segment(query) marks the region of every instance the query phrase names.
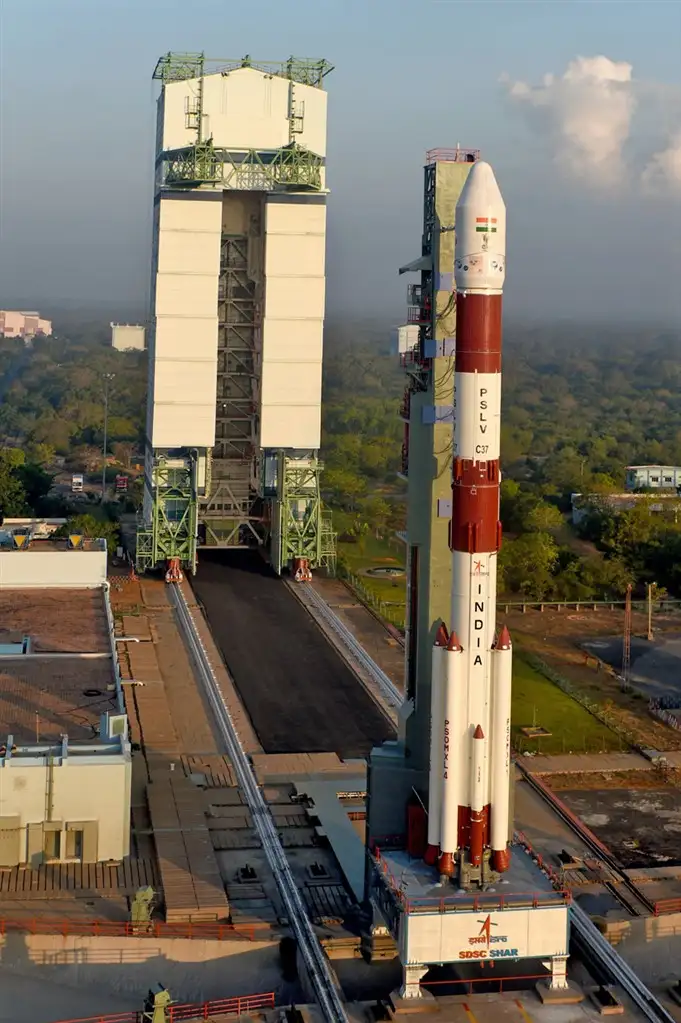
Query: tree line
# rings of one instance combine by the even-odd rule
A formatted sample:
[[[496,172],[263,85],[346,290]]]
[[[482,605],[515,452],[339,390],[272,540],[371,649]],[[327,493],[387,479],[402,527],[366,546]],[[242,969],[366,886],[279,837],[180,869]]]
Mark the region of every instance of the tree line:
[[[681,596],[681,574],[675,567],[677,549],[681,549],[679,514],[671,508],[661,516],[650,502],[619,511],[602,503],[578,529],[571,525],[571,494],[578,493],[604,495],[623,490],[626,465],[640,463],[681,465],[681,337],[678,332],[631,328],[625,331],[558,326],[509,329],[505,338],[501,446],[502,465],[501,514],[505,537],[500,557],[500,588],[506,593],[540,600],[620,599],[630,582],[641,588],[652,580]],[[397,478],[403,430],[398,411],[406,381],[396,356],[389,353],[387,329],[379,338],[360,328],[325,356],[324,451],[327,467],[325,484],[327,500],[349,513],[370,521],[377,496],[394,520],[404,517],[404,489]],[[384,506],[379,517],[384,528],[392,525]]]

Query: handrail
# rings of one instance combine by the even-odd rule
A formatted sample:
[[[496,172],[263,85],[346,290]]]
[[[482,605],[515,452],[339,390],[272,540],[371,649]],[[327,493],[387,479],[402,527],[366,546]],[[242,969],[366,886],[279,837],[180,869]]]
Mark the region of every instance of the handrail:
[[[54,918],[37,916],[33,917],[0,917],[0,937],[9,932],[21,932],[33,934],[57,934],[63,936],[105,937],[162,938],[200,938],[204,940],[256,940],[256,925],[242,925],[238,927],[229,923],[207,922],[168,923],[161,921],[152,921],[147,925],[136,925],[129,921],[117,921],[94,919]]]
[[[382,856],[379,848],[375,847],[373,851],[368,854],[375,870],[383,876],[392,894],[402,911],[406,913],[450,913],[489,910],[493,909],[501,911],[529,906],[536,908],[547,906],[554,906],[558,903],[569,904],[573,898],[568,888],[555,886],[554,878],[550,878],[554,886],[551,890],[526,892],[518,892],[506,894],[476,893],[469,896],[457,896],[434,898],[426,896],[408,897],[390,870]]]
[[[171,1004],[166,1011],[167,1023],[183,1023],[194,1020],[209,1020],[211,1016],[219,1014],[237,1016],[257,1010],[275,1008],[275,995],[273,991],[265,993],[213,1000],[199,1003]],[[58,1023],[140,1023],[142,1012],[131,1012],[102,1015],[58,1021]]]

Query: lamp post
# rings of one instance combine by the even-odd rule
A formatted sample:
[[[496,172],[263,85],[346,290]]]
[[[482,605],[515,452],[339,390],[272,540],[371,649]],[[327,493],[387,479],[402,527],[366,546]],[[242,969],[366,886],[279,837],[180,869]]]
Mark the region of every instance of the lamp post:
[[[102,490],[101,501],[104,504],[106,488],[106,468],[107,464],[106,459],[107,443],[108,421],[109,388],[111,383],[115,378],[115,374],[111,373],[107,373],[103,375],[104,389],[104,419],[103,442]]]

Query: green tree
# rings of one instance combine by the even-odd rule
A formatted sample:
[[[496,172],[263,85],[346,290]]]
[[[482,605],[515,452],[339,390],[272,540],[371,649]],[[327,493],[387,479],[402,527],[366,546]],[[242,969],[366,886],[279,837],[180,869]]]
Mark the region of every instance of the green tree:
[[[377,538],[384,534],[391,511],[390,504],[385,500],[379,496],[371,496],[358,501],[358,510],[360,514],[367,522]]]
[[[564,517],[556,506],[545,502],[537,503],[537,504],[528,511],[525,522],[525,527],[528,532],[541,532],[548,533],[561,528],[564,524]]]
[[[45,443],[37,443],[35,444],[29,444],[27,451],[28,459],[33,464],[43,467],[51,465],[54,463],[56,452],[52,445]]]
[[[12,469],[24,465],[25,459],[25,453],[21,448],[11,447],[5,447],[0,450],[0,459],[4,465]]]
[[[10,468],[0,461],[0,518],[15,517],[22,517],[26,511],[26,494],[21,482]]]
[[[112,553],[118,545],[120,536],[118,524],[114,522],[101,520],[90,514],[83,514],[70,517],[66,523],[55,532],[55,536],[65,537],[72,533],[80,533],[86,537],[94,539],[104,539],[107,543],[108,552]]]
[[[356,474],[348,470],[339,468],[328,468],[324,473],[322,481],[324,489],[329,492],[331,503],[339,507],[352,511],[356,510],[358,501],[365,495],[367,486],[365,480]]]
[[[546,598],[550,593],[553,582],[553,571],[558,561],[558,547],[553,537],[549,533],[536,532],[524,534],[512,541],[505,541],[501,549],[499,561],[503,569],[505,584],[510,591],[532,599]]]

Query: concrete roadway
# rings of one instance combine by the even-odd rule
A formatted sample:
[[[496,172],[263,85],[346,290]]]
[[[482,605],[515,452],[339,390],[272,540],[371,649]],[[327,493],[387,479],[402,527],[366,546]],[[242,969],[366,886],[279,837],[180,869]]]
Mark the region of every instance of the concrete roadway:
[[[392,726],[323,635],[306,610],[256,553],[245,551],[201,552],[198,570],[192,585],[265,753],[335,752],[343,759],[367,757],[372,747],[394,736]]]
[[[54,983],[40,976],[40,969],[35,969],[30,977],[14,974],[6,968],[0,968],[0,1023],[53,1023],[58,1020],[75,1020],[104,1013],[110,1014],[141,1009],[145,992],[135,995],[127,994],[113,995],[96,988],[74,988]]]

